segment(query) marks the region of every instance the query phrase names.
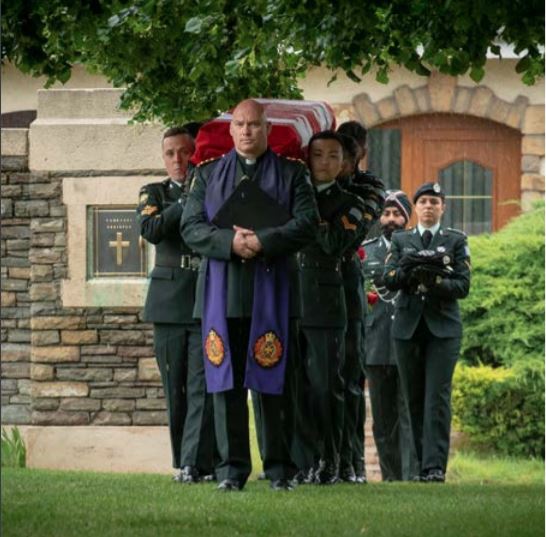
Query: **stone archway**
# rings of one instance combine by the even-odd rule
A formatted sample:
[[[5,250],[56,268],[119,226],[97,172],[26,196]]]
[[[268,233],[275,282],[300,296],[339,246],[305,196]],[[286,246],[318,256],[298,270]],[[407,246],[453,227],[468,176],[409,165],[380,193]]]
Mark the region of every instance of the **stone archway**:
[[[491,120],[518,130],[522,133],[521,157],[521,202],[523,211],[529,209],[535,200],[544,198],[544,105],[530,105],[528,98],[520,95],[512,103],[501,99],[487,86],[466,87],[458,84],[458,79],[435,72],[428,79],[425,85],[414,89],[404,84],[393,90],[392,95],[374,102],[367,93],[360,93],[353,98],[352,103],[333,105],[339,123],[352,119],[359,120],[368,128],[396,119],[415,115],[437,113],[448,113],[463,114]]]

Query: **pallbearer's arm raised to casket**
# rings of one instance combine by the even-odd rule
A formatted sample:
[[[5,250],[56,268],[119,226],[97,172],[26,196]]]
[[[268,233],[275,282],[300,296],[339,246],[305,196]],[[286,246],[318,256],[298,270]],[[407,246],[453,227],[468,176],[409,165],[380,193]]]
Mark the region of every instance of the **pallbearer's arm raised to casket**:
[[[139,195],[139,204],[137,208],[137,212],[140,225],[140,233],[143,238],[153,244],[158,244],[168,236],[178,234],[178,228],[183,209],[183,205],[177,198],[169,199],[172,197],[165,194],[169,192],[169,179],[164,180],[166,181],[149,184],[141,188]]]

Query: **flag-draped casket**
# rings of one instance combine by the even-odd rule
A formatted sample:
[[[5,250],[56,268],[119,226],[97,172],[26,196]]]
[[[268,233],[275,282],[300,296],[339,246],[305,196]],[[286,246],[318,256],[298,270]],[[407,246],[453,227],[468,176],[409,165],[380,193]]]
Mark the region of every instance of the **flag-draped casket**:
[[[326,103],[322,101],[288,100],[274,99],[254,99],[264,106],[268,120],[273,126],[268,140],[270,148],[276,153],[289,157],[305,159],[308,142],[312,135],[323,130],[335,129],[335,118],[332,108]],[[233,142],[229,132],[229,126],[232,116],[230,111],[204,124],[200,129],[196,139],[196,149],[191,161],[196,164],[208,159],[218,157],[228,152],[233,146]]]

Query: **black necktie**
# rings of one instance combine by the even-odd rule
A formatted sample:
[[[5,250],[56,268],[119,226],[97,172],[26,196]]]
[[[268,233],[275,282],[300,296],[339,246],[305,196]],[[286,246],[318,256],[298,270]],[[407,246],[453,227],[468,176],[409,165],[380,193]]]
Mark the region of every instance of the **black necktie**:
[[[427,230],[424,231],[422,235],[422,242],[425,249],[427,249],[430,244],[431,241],[433,236],[431,231],[427,229]]]

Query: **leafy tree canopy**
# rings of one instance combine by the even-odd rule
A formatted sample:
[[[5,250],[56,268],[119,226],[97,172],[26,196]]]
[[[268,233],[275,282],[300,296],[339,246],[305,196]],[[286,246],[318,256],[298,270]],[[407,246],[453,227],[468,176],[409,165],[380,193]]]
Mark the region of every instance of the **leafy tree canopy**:
[[[312,66],[323,65],[333,70],[342,70],[355,82],[374,67],[377,80],[386,84],[390,68],[398,65],[426,77],[432,68],[453,76],[468,73],[476,82],[483,78],[487,51],[500,56],[499,42],[511,43],[522,56],[515,68],[527,85],[544,75],[544,3],[540,0],[405,0],[355,2],[351,0],[194,0],[90,0],[86,2],[13,0],[2,0],[2,61],[9,60],[22,71],[36,76],[46,75],[49,85],[56,81],[65,82],[70,78],[71,66],[77,62],[106,76],[114,86],[126,88],[122,106],[135,109],[137,121],[158,118],[168,123],[209,118],[248,96],[301,98],[297,82]]]

